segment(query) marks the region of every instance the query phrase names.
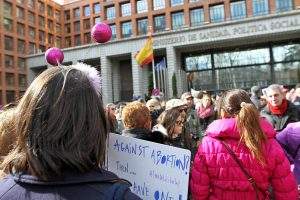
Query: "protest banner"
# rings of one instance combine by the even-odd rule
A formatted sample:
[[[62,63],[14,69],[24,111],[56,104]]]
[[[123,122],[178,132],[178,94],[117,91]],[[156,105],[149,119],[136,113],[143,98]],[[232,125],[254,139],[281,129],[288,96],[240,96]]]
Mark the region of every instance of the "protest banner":
[[[166,145],[159,144],[138,139],[119,135],[111,133],[108,140],[107,161],[107,166],[108,170],[113,172],[121,178],[129,180],[132,184],[131,190],[140,197],[145,200],[186,200],[188,193],[188,186],[191,154],[189,150],[174,147]]]

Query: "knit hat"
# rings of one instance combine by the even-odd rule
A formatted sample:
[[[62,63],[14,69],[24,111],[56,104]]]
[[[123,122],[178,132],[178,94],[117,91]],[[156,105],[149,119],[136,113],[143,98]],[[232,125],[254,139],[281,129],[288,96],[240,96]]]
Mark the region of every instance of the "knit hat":
[[[181,99],[172,99],[166,102],[166,109],[164,110],[170,110],[170,109],[186,105]]]

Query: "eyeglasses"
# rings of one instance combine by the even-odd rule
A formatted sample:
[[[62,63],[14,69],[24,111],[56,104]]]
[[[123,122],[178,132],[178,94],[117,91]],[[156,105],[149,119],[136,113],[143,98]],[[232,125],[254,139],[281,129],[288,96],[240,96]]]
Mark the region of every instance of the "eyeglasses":
[[[181,121],[176,121],[176,125],[180,126],[184,124],[184,121],[180,120]]]

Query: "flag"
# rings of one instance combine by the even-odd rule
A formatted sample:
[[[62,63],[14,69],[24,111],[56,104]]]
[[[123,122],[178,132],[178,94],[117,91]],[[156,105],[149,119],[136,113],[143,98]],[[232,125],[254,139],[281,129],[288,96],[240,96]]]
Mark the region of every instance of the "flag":
[[[163,58],[160,62],[156,64],[155,68],[157,71],[162,70],[166,68],[165,58]]]
[[[139,51],[135,57],[135,58],[137,62],[140,66],[148,64],[152,62],[153,58],[153,40],[151,36],[147,39],[146,43],[143,48]]]

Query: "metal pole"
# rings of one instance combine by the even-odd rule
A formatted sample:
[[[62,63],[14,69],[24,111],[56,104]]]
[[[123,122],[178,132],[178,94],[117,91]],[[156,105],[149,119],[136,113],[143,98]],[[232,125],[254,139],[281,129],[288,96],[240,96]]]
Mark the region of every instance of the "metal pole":
[[[154,54],[153,57],[152,64],[153,78],[153,86],[155,90],[157,88],[156,81],[155,69],[154,62]]]

